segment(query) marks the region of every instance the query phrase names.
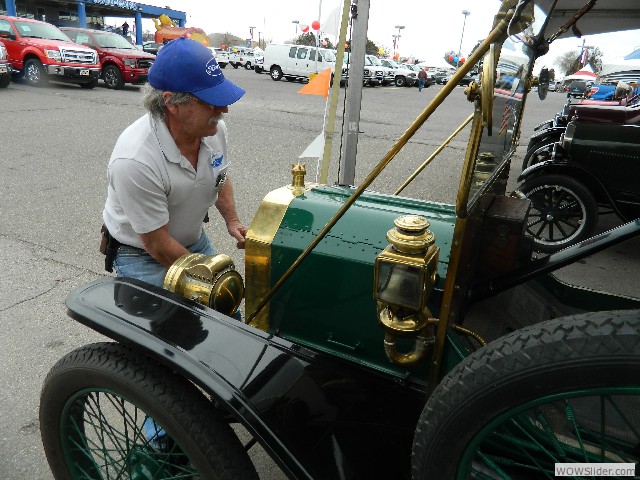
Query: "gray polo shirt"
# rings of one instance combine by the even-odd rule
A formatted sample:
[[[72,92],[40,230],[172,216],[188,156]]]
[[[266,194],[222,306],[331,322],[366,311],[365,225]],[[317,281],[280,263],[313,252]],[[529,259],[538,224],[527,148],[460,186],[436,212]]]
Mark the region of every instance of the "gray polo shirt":
[[[139,234],[151,232],[169,223],[169,234],[185,247],[196,242],[201,237],[203,220],[209,208],[216,202],[219,190],[224,184],[228,165],[227,146],[227,129],[223,121],[219,121],[216,135],[202,139],[196,170],[179,151],[164,121],[155,119],[147,114],[128,127],[118,138],[108,165],[108,192],[102,218],[110,233],[121,243],[142,248],[142,243]]]

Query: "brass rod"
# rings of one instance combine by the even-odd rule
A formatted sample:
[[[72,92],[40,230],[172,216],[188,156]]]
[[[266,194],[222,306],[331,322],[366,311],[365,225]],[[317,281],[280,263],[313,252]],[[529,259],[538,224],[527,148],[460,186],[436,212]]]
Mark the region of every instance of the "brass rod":
[[[307,256],[320,242],[365,190],[371,184],[429,117],[455,88],[460,80],[464,77],[483,56],[489,48],[490,44],[501,36],[507,28],[508,23],[503,19],[499,23],[462,66],[444,86],[436,96],[414,121],[362,183],[337,211],[318,234],[259,303],[254,311],[246,318],[245,323],[250,323],[264,307],[280,287]]]
[[[471,121],[473,118],[474,114],[471,114],[438,148],[432,154],[423,164],[419,167],[415,171],[394,193],[395,196],[402,192],[411,181],[444,149]]]

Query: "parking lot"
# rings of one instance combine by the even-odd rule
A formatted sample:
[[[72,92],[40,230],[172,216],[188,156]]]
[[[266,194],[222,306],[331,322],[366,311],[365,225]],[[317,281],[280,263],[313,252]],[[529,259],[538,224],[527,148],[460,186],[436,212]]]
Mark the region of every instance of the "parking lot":
[[[56,84],[37,89],[16,82],[0,92],[2,118],[0,194],[0,386],[0,480],[52,479],[41,448],[38,425],[38,395],[46,373],[58,358],[76,347],[103,338],[66,317],[64,299],[71,289],[104,275],[102,256],[97,253],[102,210],[106,193],[106,166],[114,143],[123,129],[143,114],[138,87],[128,85],[119,91],[108,90],[102,82],[92,91],[73,85]],[[248,225],[265,193],[291,182],[290,166],[322,130],[326,102],[322,96],[297,95],[301,83],[271,80],[268,75],[227,67],[223,72],[230,79],[247,90],[245,97],[231,107],[227,119],[230,138],[231,173],[241,220]],[[387,87],[364,88],[355,182],[362,181],[442,86],[434,86],[419,92],[417,88]],[[393,192],[473,110],[459,86],[453,94],[372,186],[373,191]],[[558,275],[566,281],[627,295],[638,294],[640,283],[640,239],[635,239],[562,270]],[[402,194],[443,202],[454,202],[468,128]],[[566,99],[565,95],[551,93],[543,103],[533,93],[528,102],[520,143],[525,145],[534,126],[557,113]],[[205,228],[219,251],[231,255],[242,273],[245,262],[214,210]],[[255,446],[252,453],[263,479],[285,478]],[[340,135],[336,133],[329,176],[330,184],[337,179]],[[309,183],[315,181],[317,168],[315,160],[306,159]],[[601,219],[602,230],[613,225],[613,219]],[[343,107],[344,88],[339,98],[339,113]],[[516,160],[512,169],[517,170],[522,162]]]

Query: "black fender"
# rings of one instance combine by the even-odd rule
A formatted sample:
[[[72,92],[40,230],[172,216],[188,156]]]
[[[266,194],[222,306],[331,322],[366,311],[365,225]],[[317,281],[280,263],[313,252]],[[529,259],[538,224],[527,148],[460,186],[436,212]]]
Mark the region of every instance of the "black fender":
[[[221,408],[241,422],[289,477],[303,479],[409,478],[411,445],[415,427],[426,398],[426,385],[408,378],[402,380],[301,346],[259,330],[167,291],[136,280],[121,278],[104,278],[74,289],[66,299],[69,316],[81,323],[119,342],[133,347],[189,379],[213,398],[212,408]]]
[[[603,183],[595,176],[581,165],[570,160],[550,160],[532,165],[521,172],[517,179],[518,183],[520,184],[535,176],[546,174],[557,174],[569,176],[583,183],[594,195],[599,203],[605,204],[611,207],[614,211],[623,221],[627,219],[619,209],[611,194]]]
[[[538,142],[542,140],[554,138],[558,140],[562,134],[566,129],[566,127],[553,127],[553,126],[535,132],[530,138],[528,145],[529,147]]]

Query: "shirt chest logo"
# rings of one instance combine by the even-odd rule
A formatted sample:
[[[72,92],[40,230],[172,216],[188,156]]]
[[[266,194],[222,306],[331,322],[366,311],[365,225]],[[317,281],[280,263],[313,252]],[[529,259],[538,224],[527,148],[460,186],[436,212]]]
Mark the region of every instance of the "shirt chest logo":
[[[223,154],[215,153],[211,155],[211,166],[212,168],[216,168],[220,166],[222,163],[224,158]]]

